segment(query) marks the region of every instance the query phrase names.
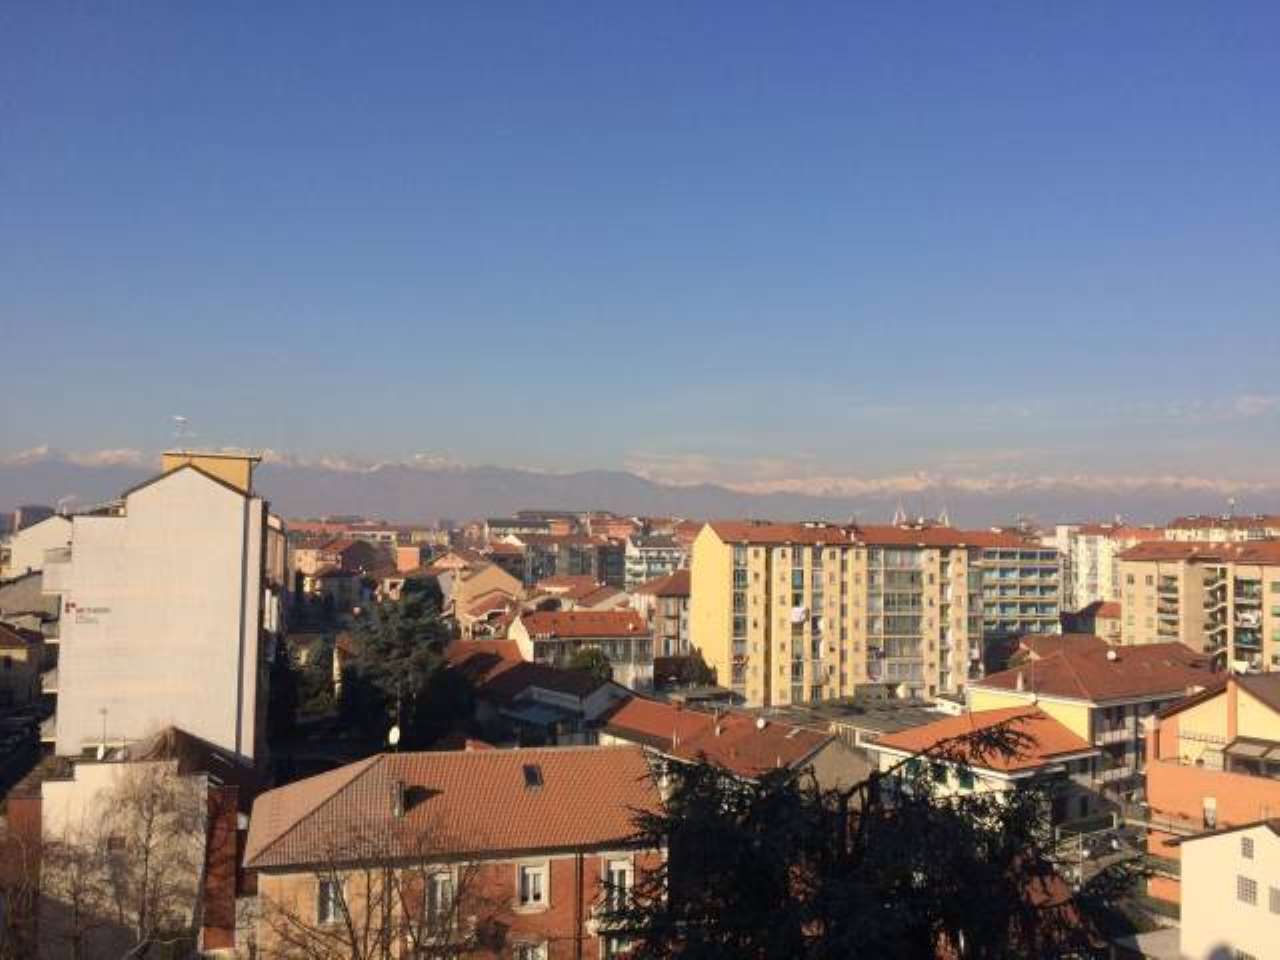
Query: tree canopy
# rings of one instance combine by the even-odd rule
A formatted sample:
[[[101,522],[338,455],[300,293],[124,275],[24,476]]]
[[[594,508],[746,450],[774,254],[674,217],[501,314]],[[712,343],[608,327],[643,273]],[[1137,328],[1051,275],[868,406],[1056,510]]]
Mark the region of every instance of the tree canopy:
[[[599,681],[606,682],[613,679],[613,671],[611,663],[608,658],[600,649],[593,647],[584,647],[576,652],[569,660],[568,668],[586,672]]]
[[[1098,940],[1093,921],[1134,879],[1125,865],[1103,870],[1077,890],[1066,884],[1046,815],[1052,786],[1039,782],[1003,794],[941,795],[934,782],[931,763],[953,763],[946,750],[928,761],[901,765],[890,777],[877,773],[849,790],[819,790],[810,779],[779,770],[750,783],[704,765],[677,765],[668,772],[671,793],[664,811],[639,818],[636,843],[647,846],[665,843],[670,854],[659,871],[637,880],[632,897],[608,912],[607,922],[633,938],[636,956],[690,958],[810,958],[883,957],[1012,958],[1090,955]]]

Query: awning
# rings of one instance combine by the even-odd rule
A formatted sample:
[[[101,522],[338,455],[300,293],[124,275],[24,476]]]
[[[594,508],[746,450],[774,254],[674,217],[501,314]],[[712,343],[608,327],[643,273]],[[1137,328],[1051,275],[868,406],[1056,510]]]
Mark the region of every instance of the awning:
[[[1226,746],[1224,753],[1231,757],[1252,760],[1265,760],[1271,762],[1280,762],[1280,743],[1273,741],[1252,738],[1238,737]]]

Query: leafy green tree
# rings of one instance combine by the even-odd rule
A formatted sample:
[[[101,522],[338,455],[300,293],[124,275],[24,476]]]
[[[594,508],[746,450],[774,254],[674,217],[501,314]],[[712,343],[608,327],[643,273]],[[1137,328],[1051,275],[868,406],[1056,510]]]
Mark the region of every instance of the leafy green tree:
[[[353,655],[347,664],[343,679],[343,714],[371,737],[383,738],[394,723],[401,727],[401,745],[408,750],[428,745],[438,736],[470,720],[470,684],[456,671],[449,670],[445,651],[453,635],[440,614],[437,598],[428,591],[406,590],[399,601],[374,605],[363,611],[351,628]]]
[[[568,664],[569,669],[586,672],[603,683],[613,679],[613,671],[611,663],[608,658],[600,649],[593,647],[584,647],[575,652]]]
[[[1129,888],[1134,874],[1124,865],[1101,871],[1076,891],[1066,885],[1047,819],[1049,784],[1037,783],[1007,793],[941,797],[932,777],[934,763],[979,762],[983,752],[1018,751],[1018,731],[987,731],[941,745],[929,760],[903,763],[889,777],[878,772],[849,790],[821,790],[808,778],[780,770],[748,783],[705,765],[675,765],[670,771],[671,794],[662,812],[639,816],[636,842],[644,847],[665,843],[670,854],[654,872],[638,878],[631,897],[615,899],[604,923],[631,936],[637,957],[726,958],[829,960],[848,957],[999,958],[1090,956],[1098,941],[1094,919]]]

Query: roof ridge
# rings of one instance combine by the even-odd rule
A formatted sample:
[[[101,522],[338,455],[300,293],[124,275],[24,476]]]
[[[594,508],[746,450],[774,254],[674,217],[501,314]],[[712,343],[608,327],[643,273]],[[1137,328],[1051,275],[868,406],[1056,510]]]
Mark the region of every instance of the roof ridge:
[[[301,816],[295,819],[289,827],[275,836],[272,840],[254,853],[253,859],[257,860],[294,832],[305,822],[310,820],[324,807],[382,761],[387,754],[379,753],[371,757],[355,762],[352,766],[358,768],[351,776],[339,782],[332,791],[322,798]],[[305,781],[295,781],[295,784],[290,784],[278,789],[285,789]]]

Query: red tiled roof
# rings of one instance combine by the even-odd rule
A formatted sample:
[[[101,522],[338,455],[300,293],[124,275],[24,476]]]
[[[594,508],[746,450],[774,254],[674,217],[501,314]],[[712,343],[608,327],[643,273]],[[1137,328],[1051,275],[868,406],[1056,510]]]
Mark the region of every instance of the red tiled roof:
[[[777,523],[771,521],[741,520],[718,520],[708,524],[724,542],[744,542],[766,544],[836,544],[853,542],[849,532],[841,526],[833,524]]]
[[[452,667],[460,671],[478,686],[502,672],[524,662],[517,644],[509,640],[456,640],[445,650],[445,657]]]
[[[632,610],[602,611],[541,611],[521,614],[519,619],[532,637],[575,638],[618,637],[642,636],[648,632],[645,622],[637,612]]]
[[[804,766],[816,751],[835,738],[829,734],[767,719],[762,729],[756,717],[741,713],[709,714],[638,697],[620,702],[602,717],[606,731],[617,737],[649,746],[667,755],[692,762],[703,760],[744,777],[754,777],[776,768],[796,769]]]
[[[662,597],[688,597],[690,593],[690,571],[686,569],[680,569],[669,575],[655,578],[645,582],[634,588],[633,593],[652,595]]]
[[[972,689],[1022,690],[1029,696],[1036,693],[1098,703],[1120,699],[1174,695],[1190,692],[1193,688],[1206,686],[1214,680],[1207,658],[1177,642],[1117,647],[1111,646],[1065,649],[1040,659],[971,682]]]
[[[1013,733],[1025,735],[1031,742],[1024,751],[1010,757],[988,752],[976,757],[963,742],[952,745],[955,759],[968,762],[976,767],[1007,772],[1030,770],[1054,762],[1055,758],[1094,750],[1091,745],[1061,723],[1034,707],[1013,707],[967,713],[881,736],[876,745],[913,754],[925,752],[945,741],[950,741],[1004,724]]]
[[[490,673],[484,683],[477,688],[478,693],[489,698],[510,703],[532,687],[565,694],[580,699],[588,696],[610,681],[599,680],[588,671],[558,668],[542,664],[521,661],[517,663],[504,665]]]
[[[863,525],[845,526],[823,523],[776,523],[761,521],[714,521],[710,524],[722,541],[773,544],[793,543],[811,545],[857,544],[879,546],[895,545],[936,547],[957,546],[1053,549],[1028,537],[990,530],[967,530],[940,525],[919,527],[892,525]]]
[[[372,859],[421,855],[452,857],[490,853],[518,854],[574,848],[621,845],[634,835],[636,811],[657,811],[660,800],[642,751],[636,747],[574,747],[566,748],[384,754],[262,794],[254,804],[244,860],[246,868],[293,867],[325,863],[356,851]],[[405,809],[402,817],[395,817],[392,805],[397,783],[405,788]],[[541,785],[526,787],[528,767],[537,767]]]
[[[1249,516],[1217,516],[1195,515],[1179,516],[1166,525],[1170,529],[1251,529],[1275,527],[1280,528],[1280,515],[1265,515],[1260,514]]]
[[[1064,651],[1082,651],[1098,649],[1105,651],[1110,645],[1103,639],[1093,634],[1077,633],[1066,633],[1064,634],[1034,634],[1023,636],[1019,641],[1019,646],[1033,655],[1042,658]]]
[[[590,575],[556,575],[540,580],[535,584],[535,588],[546,592],[576,600],[588,595],[597,590],[602,584]]]
[[[602,584],[592,591],[576,599],[576,603],[582,607],[591,608],[614,601],[614,605],[627,599],[626,592],[617,588]]]

